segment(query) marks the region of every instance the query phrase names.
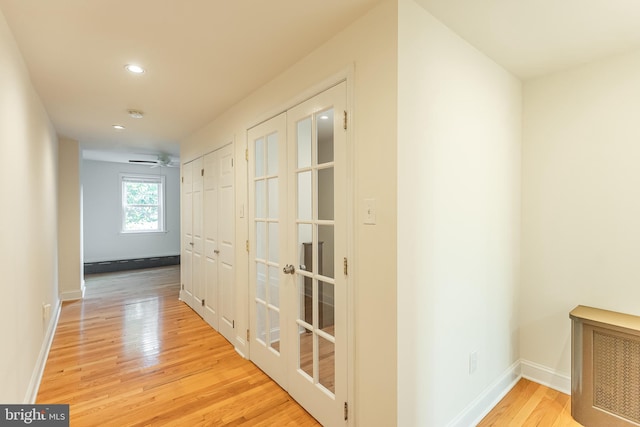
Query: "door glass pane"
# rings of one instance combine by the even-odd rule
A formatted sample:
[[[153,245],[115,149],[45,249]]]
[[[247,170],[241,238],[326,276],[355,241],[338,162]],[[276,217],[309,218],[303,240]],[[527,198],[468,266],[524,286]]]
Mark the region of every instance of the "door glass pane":
[[[316,114],[317,122],[316,120],[317,128],[317,164],[333,162],[334,156],[334,150],[333,146],[334,136],[334,122],[333,109],[330,109]]]
[[[255,140],[255,177],[262,177],[264,174],[264,157],[265,153],[264,148],[264,142],[263,138],[258,138],[260,139]]]
[[[269,308],[269,312],[270,338],[270,347],[279,352],[280,350],[280,330],[279,311]]]
[[[299,269],[306,271],[313,271],[313,264],[312,251],[313,227],[311,224],[298,224],[298,237],[297,252],[296,256],[298,261]]]
[[[257,221],[256,224],[256,258],[261,259],[266,259],[266,223]]]
[[[278,203],[279,199],[278,188],[278,178],[272,178],[267,180],[268,192],[268,218],[274,219],[278,217]]]
[[[318,335],[319,366],[319,383],[333,393],[335,393],[335,344]]]
[[[299,365],[300,369],[313,379],[313,349],[314,345],[313,341],[314,335],[309,329],[303,328],[303,331],[299,335]]]
[[[256,218],[266,218],[266,203],[265,184],[265,180],[260,180],[255,182],[255,209],[256,213],[255,214]]]
[[[266,273],[267,273],[266,269],[266,265],[258,262],[256,265],[256,297],[262,300],[262,301],[266,301],[266,290],[267,278]]]
[[[334,180],[333,167],[330,168],[322,169],[318,170],[318,219],[323,220],[334,220]]]
[[[334,270],[334,247],[335,243],[334,234],[334,225],[318,225],[318,261],[319,267],[317,271],[318,273],[327,277],[333,278],[335,277]]]
[[[307,171],[298,173],[297,191],[298,220],[312,220],[312,199],[313,195],[312,188],[312,171]]]
[[[268,302],[275,307],[280,307],[279,288],[280,268],[271,266],[268,268],[269,272],[269,298]]]
[[[298,287],[298,309],[299,319],[312,326],[313,322],[313,287],[312,289],[313,279],[308,277],[299,276]]]
[[[312,141],[312,123],[311,116],[297,123],[297,167],[302,168],[311,167]]]
[[[323,282],[318,282],[318,298],[317,302],[318,318],[318,328],[334,337],[334,284]]]
[[[274,175],[278,173],[278,133],[273,133],[267,136],[267,175]]]
[[[266,309],[263,303],[257,302],[256,303],[256,338],[266,344]]]
[[[278,263],[279,257],[279,242],[278,227],[278,223],[269,223],[268,225],[269,233],[268,237],[269,247],[268,260],[274,263]]]

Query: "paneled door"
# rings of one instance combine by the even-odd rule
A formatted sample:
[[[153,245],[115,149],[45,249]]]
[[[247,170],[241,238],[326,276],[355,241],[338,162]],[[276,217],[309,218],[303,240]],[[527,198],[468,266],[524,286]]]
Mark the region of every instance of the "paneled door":
[[[206,321],[230,341],[233,340],[235,294],[234,289],[234,174],[233,145],[230,144],[204,156],[204,293],[203,316]]]
[[[202,157],[184,165],[182,171],[183,175],[182,190],[183,199],[182,204],[183,209],[182,216],[182,234],[183,256],[181,260],[182,289],[179,297],[202,316],[202,306],[201,302],[203,293],[202,278],[203,238],[202,209],[202,178],[201,174],[202,166]]]
[[[346,107],[346,83],[342,83],[326,91],[249,131],[250,173],[250,199],[251,359],[284,388],[312,415],[326,426],[344,425],[348,386],[347,364],[347,286],[346,265],[348,233],[347,226],[347,165],[346,132],[343,124]]]

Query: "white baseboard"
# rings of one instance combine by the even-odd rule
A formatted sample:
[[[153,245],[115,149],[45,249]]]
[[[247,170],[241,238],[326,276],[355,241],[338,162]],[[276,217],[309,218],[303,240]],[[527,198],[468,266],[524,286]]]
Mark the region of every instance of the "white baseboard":
[[[525,378],[566,394],[571,394],[571,378],[550,368],[527,360],[522,359],[520,360],[521,370],[521,376]]]
[[[512,365],[495,381],[488,387],[475,399],[454,419],[448,425],[448,427],[462,427],[475,426],[486,416],[515,385],[522,377],[566,394],[571,394],[571,378],[550,368],[524,359],[520,359]]]
[[[23,402],[25,404],[35,404],[37,395],[44,371],[49,352],[51,347],[57,326],[61,310],[61,301],[58,301],[54,309],[53,314],[49,322],[35,366]]]
[[[520,360],[513,364],[475,399],[453,420],[448,425],[448,427],[465,427],[477,425],[490,411],[513,387],[520,380]]]
[[[81,286],[81,289],[76,291],[64,292],[61,293],[60,296],[61,301],[68,301],[79,300],[84,298],[85,288],[85,283],[83,279]]]

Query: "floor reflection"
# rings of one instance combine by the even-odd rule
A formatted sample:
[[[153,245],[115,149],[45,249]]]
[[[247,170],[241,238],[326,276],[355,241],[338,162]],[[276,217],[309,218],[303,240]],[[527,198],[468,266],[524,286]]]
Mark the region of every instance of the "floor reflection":
[[[159,355],[161,348],[161,341],[160,336],[162,331],[162,327],[159,306],[160,308],[160,299],[156,297],[130,301],[125,306],[123,320],[123,347],[124,357],[142,357],[142,366],[147,367],[155,365],[159,363]]]

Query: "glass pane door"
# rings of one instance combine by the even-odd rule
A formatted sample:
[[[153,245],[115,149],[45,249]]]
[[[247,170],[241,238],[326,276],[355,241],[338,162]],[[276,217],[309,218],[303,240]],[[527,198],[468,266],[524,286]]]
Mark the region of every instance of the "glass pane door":
[[[298,358],[297,362],[298,368],[311,382],[331,394],[335,394],[335,366],[334,289],[335,285],[334,264],[334,157],[334,108],[328,108],[298,120],[296,124],[296,137],[297,161],[295,174],[297,186],[296,232],[297,240],[295,258],[298,265],[296,311]]]
[[[284,139],[286,122],[284,113],[254,128],[249,131],[250,173],[250,268],[251,290],[251,359],[272,378],[284,386],[285,382],[285,369],[281,354],[284,335],[281,330],[282,316],[282,303],[281,298],[282,272],[281,261],[285,256],[286,227],[284,226],[286,194],[286,143]]]

